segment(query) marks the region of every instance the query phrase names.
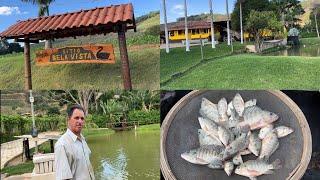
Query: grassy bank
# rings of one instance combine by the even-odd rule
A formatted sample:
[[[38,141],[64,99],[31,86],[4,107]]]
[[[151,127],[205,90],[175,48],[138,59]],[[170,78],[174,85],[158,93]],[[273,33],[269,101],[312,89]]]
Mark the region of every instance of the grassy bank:
[[[178,74],[201,62],[201,53],[200,46],[191,46],[190,48],[190,52],[186,52],[184,47],[170,49],[170,53],[166,53],[164,49],[160,49],[160,68],[161,66],[160,72],[161,82],[164,82],[170,79],[174,74]],[[211,49],[211,45],[207,45],[203,47],[204,57],[204,59],[210,59],[218,57],[226,56],[231,54],[231,50],[229,46],[228,47],[226,43],[222,43],[218,45],[217,45],[215,49]],[[235,44],[234,42],[234,50],[237,51],[243,51],[245,46],[240,44],[241,43],[236,42]]]
[[[26,173],[30,173],[33,171],[34,165],[32,161],[33,160],[29,160],[25,162],[14,166],[3,167],[5,168],[1,169],[1,174],[7,173],[8,176],[17,175]],[[41,153],[51,153],[51,151],[50,142],[48,141],[38,146],[38,151]],[[35,148],[33,148],[29,150],[31,155],[34,154]]]
[[[30,160],[26,162],[15,166],[6,167],[1,170],[1,174],[3,174],[7,173],[7,176],[17,175],[27,173],[31,173],[33,171],[34,165],[32,161],[33,160]]]
[[[302,38],[300,39],[300,43],[304,45],[320,45],[320,38],[316,37],[312,37],[314,38]]]
[[[90,88],[107,90],[108,89],[123,89],[123,81],[121,75],[121,68],[120,55],[118,51],[116,51],[116,64],[77,64],[41,66],[36,66],[34,62],[32,62],[32,77],[33,89],[81,89]],[[129,55],[132,83],[134,89],[159,89],[159,48],[155,47],[153,48],[140,47],[134,49],[128,51]],[[0,56],[0,89],[24,89],[24,66],[23,53],[5,56]],[[36,56],[32,53],[32,60]]]
[[[84,135],[87,139],[87,137],[91,137],[102,136],[111,134],[115,133],[115,131],[111,129],[107,128],[99,128],[95,129],[83,129],[82,131],[83,137]]]
[[[195,89],[208,88],[231,89],[306,89],[311,90],[320,88],[320,58],[316,57],[300,57],[262,56],[245,54],[243,55],[231,56],[209,62],[198,67],[185,75],[174,80],[161,89]]]
[[[139,126],[137,129],[138,132],[149,132],[156,131],[160,131],[160,124],[149,124],[151,125],[147,125]]]

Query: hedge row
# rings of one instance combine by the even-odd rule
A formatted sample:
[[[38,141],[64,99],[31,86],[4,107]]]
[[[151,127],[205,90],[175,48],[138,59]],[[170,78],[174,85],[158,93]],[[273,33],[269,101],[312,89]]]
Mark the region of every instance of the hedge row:
[[[18,115],[1,115],[1,126],[0,133],[2,134],[13,135],[30,134],[32,127],[32,117],[25,117]],[[66,129],[66,117],[58,115],[53,115],[51,116],[35,117],[36,128],[41,132],[51,130],[51,131],[58,130],[62,131]],[[160,123],[160,114],[159,110],[141,111],[143,110],[136,110],[128,112],[127,119],[130,122],[134,121],[138,121],[140,125],[156,123]],[[86,117],[86,127],[93,128],[99,127],[102,128],[106,127],[106,124],[112,122],[107,116],[103,115],[97,115],[93,114]],[[121,121],[119,117],[118,121]]]
[[[27,133],[30,133],[32,128],[32,118],[30,117],[25,117],[18,115],[2,115],[1,118],[1,131],[0,129],[1,134],[19,135]],[[61,116],[46,116],[42,117],[35,117],[35,125],[39,132],[51,130],[59,130],[60,127],[61,129],[61,126],[65,126],[65,117]]]

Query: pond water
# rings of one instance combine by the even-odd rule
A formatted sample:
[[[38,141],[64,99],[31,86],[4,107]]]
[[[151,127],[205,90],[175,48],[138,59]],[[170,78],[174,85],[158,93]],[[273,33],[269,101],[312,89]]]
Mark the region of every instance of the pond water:
[[[153,180],[151,179],[160,180],[160,132],[136,132],[132,129],[131,131],[117,132],[113,134],[104,136],[92,137],[87,138],[87,142],[92,152],[91,159],[90,157],[95,173],[96,180],[108,180],[137,179],[142,180],[146,179]]]
[[[300,46],[294,47],[287,49],[274,52],[264,54],[264,55],[273,56],[298,56],[315,57],[320,56],[320,45],[308,45],[306,46],[302,45]]]

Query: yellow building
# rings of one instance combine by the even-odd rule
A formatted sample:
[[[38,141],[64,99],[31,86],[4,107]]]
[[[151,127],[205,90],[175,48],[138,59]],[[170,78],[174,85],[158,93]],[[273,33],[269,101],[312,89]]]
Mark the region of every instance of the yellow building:
[[[188,24],[188,39],[192,40],[197,39],[207,39],[211,41],[211,27],[210,22],[204,21],[189,21]],[[185,40],[185,26],[184,22],[177,22],[168,24],[169,38],[170,41],[180,41]],[[214,26],[215,38],[216,41],[223,41],[222,37],[225,33],[223,31],[223,26],[226,25],[226,21],[221,21],[217,22],[214,22]],[[161,25],[161,34],[160,38],[162,43],[165,42],[164,31],[164,25]]]

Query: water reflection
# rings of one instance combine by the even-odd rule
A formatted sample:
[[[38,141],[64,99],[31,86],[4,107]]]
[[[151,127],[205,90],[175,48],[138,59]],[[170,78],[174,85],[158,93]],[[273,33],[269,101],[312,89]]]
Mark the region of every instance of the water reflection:
[[[123,148],[122,148],[118,150],[118,154],[115,159],[108,158],[104,159],[101,160],[102,171],[97,175],[101,178],[100,179],[112,180],[110,179],[117,180],[128,179],[128,173],[126,170],[127,162],[127,158],[125,153],[124,152]]]
[[[302,45],[302,46],[293,47],[288,49],[278,51],[265,54],[263,55],[272,56],[299,56],[312,57],[316,57],[320,56],[320,46],[317,45],[307,46]]]
[[[91,159],[95,174],[97,180],[107,180],[111,179],[118,180],[134,179],[145,180],[159,180],[160,178],[160,139],[160,132],[136,132],[132,130],[127,132],[118,132],[110,135],[94,137],[88,137],[87,140],[89,146],[92,152]]]

